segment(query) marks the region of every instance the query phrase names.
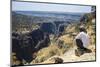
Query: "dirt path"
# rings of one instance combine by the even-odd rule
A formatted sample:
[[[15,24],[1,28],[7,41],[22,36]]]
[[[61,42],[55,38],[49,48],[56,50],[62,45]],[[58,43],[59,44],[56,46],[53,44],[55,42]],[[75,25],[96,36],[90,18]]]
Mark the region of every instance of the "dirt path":
[[[90,53],[86,53],[83,55],[79,57],[75,56],[75,47],[74,49],[72,48],[62,56],[61,57],[64,61],[65,62],[69,62],[82,61],[88,61],[95,60],[95,52]]]

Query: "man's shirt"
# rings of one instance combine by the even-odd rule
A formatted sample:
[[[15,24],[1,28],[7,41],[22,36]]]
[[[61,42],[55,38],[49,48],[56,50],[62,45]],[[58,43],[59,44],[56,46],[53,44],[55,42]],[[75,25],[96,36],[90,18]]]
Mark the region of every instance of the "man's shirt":
[[[79,39],[82,40],[84,48],[85,47],[87,47],[89,43],[89,38],[88,34],[84,32],[80,32],[75,38],[75,39]]]

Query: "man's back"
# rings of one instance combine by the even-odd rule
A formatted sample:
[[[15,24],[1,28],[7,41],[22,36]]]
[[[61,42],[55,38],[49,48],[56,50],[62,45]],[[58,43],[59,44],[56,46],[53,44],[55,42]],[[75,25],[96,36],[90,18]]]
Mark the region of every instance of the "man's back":
[[[80,32],[76,37],[75,39],[79,39],[82,40],[84,48],[85,47],[87,47],[89,43],[89,38],[88,34],[84,32]]]

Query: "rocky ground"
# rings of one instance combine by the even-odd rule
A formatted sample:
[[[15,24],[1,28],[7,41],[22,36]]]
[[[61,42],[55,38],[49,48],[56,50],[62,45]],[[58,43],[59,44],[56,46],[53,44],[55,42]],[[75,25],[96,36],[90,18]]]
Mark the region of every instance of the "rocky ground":
[[[95,55],[96,57],[95,50],[95,46],[94,45],[90,45],[89,48],[90,49],[92,50],[92,53],[86,53],[82,55],[79,57],[78,58],[75,54],[75,49],[76,47],[71,48],[66,52],[62,55],[60,56],[57,55],[53,56],[45,61],[41,63],[37,63],[40,64],[42,64],[55,63],[55,58],[59,58],[63,60],[64,63],[70,62],[74,62],[85,61],[95,61],[96,60]]]

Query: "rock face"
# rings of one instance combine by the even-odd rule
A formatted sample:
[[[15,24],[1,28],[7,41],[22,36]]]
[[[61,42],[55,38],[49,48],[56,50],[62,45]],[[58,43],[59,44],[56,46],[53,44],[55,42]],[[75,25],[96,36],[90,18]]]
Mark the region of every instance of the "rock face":
[[[63,63],[65,61],[59,56],[52,56],[52,57],[41,63],[37,63],[40,64],[52,64],[50,63],[56,64]]]
[[[54,63],[63,63],[63,59],[58,57],[55,57],[51,59],[55,60],[54,61]]]
[[[35,30],[29,33],[25,34],[12,33],[12,52],[16,53],[16,56],[18,60],[22,62],[23,60],[23,58],[26,62],[30,63],[34,58],[33,59],[34,52],[36,52],[45,47],[47,47],[49,42],[50,42],[49,35],[45,33],[38,29],[36,30]]]

